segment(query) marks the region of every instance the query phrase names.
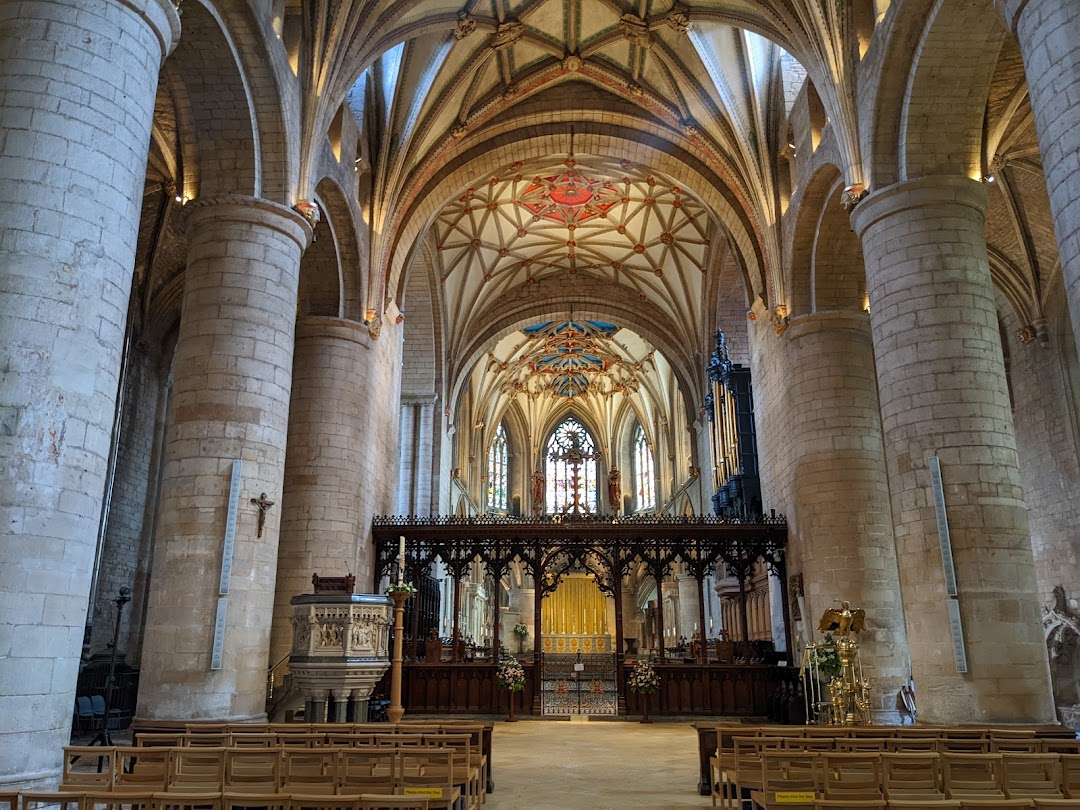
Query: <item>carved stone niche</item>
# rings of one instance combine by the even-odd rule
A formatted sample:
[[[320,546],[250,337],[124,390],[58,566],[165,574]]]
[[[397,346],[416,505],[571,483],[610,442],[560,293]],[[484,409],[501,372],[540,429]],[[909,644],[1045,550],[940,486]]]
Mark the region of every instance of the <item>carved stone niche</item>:
[[[375,686],[389,667],[389,635],[393,614],[393,602],[388,597],[366,594],[339,593],[302,594],[292,599],[293,646],[288,663],[294,685],[309,706],[320,712],[327,699],[331,698],[334,715],[328,720],[343,723],[348,702],[367,702]],[[310,720],[320,723],[324,718]]]
[[[1043,627],[1049,658],[1054,697],[1059,719],[1068,727],[1080,730],[1080,615],[1076,599],[1069,599],[1063,586],[1059,585],[1054,588],[1052,600],[1043,607]]]

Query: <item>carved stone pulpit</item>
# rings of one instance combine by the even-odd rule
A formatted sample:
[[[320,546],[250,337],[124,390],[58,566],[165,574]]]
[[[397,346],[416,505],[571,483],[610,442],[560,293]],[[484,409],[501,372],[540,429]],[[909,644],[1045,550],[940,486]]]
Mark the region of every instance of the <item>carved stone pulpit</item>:
[[[374,687],[389,667],[389,633],[393,618],[393,602],[384,596],[335,592],[298,595],[291,600],[293,611],[293,646],[289,661],[294,686],[305,699],[307,722],[366,722],[367,703]]]

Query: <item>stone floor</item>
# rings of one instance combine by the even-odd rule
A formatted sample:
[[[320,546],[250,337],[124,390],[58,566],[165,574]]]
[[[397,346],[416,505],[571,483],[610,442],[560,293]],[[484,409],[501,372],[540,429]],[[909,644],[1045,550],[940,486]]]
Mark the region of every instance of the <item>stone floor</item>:
[[[632,808],[710,808],[710,798],[697,795],[697,735],[689,724],[660,722],[648,725],[617,721],[568,722],[527,720],[511,724],[497,721],[493,737],[494,791],[484,810],[569,810],[576,807],[597,810]]]

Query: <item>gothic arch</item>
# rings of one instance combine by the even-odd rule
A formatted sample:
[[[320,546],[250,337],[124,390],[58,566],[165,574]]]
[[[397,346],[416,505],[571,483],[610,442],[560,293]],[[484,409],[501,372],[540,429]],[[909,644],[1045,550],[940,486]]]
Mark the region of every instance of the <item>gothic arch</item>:
[[[252,91],[244,74],[236,45],[225,21],[213,5],[197,0],[184,9],[184,34],[162,69],[173,95],[179,123],[184,124],[179,134],[184,176],[177,193],[190,199],[226,194],[257,196],[261,193],[259,130],[256,125]]]

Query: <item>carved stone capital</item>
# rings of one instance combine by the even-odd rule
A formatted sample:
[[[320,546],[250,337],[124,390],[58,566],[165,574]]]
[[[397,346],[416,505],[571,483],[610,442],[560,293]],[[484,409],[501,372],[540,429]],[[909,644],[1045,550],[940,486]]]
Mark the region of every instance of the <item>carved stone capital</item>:
[[[787,307],[782,305],[776,307],[773,311],[771,317],[771,322],[777,336],[782,336],[787,329],[790,322]]]
[[[454,35],[455,39],[460,41],[475,31],[477,27],[476,21],[465,11],[460,11],[457,16],[457,23],[454,29]]]
[[[488,45],[495,51],[501,51],[510,47],[518,41],[524,33],[524,26],[520,21],[514,20],[508,20],[499,24]]]
[[[687,34],[692,26],[688,7],[680,3],[676,3],[672,10],[667,17],[667,24],[677,32],[681,34]]]
[[[652,43],[648,23],[643,19],[633,14],[628,13],[623,15],[619,22],[619,26],[623,36],[633,44],[643,48],[650,48]]]
[[[860,184],[854,184],[846,187],[842,193],[840,202],[845,211],[849,213],[857,206],[859,202],[867,196],[868,192],[866,188]]]

